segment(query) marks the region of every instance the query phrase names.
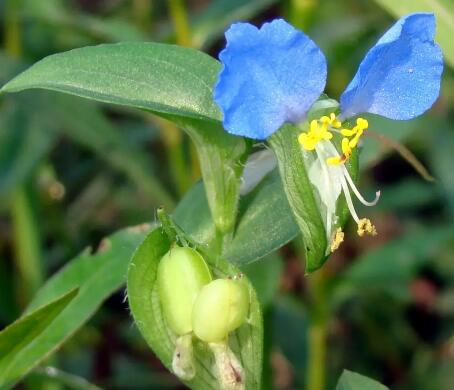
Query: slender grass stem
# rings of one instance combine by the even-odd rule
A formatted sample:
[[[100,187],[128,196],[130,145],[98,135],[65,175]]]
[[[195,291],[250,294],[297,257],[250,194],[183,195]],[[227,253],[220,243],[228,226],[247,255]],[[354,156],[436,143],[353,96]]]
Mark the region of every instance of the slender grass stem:
[[[4,30],[4,41],[5,51],[11,56],[18,58],[20,57],[22,52],[21,35],[19,19],[20,0],[7,0],[5,5]]]
[[[19,298],[22,305],[26,304],[43,282],[42,260],[38,225],[34,213],[30,196],[25,188],[21,187],[14,191],[11,198],[11,215],[13,230],[16,266],[19,272],[20,278],[19,287],[20,285]]]
[[[164,140],[168,146],[167,150],[169,154],[169,161],[171,165],[173,175],[177,180],[177,187],[181,193],[186,191],[190,184],[200,177],[200,168],[196,150],[191,142],[189,153],[190,164],[185,164],[184,147],[183,143],[184,135],[179,136],[178,142],[168,142],[169,137],[175,139],[175,131],[179,131],[175,125],[170,123],[162,129],[170,134],[164,135]],[[170,15],[175,31],[175,40],[177,44],[181,46],[192,47],[193,45],[186,7],[185,6],[184,0],[167,0]]]
[[[176,37],[176,43],[181,46],[192,47],[192,42],[189,26],[187,12],[184,4],[184,0],[167,0],[168,5],[170,14],[175,31]]]
[[[302,30],[306,30],[310,27],[313,17],[313,12],[317,5],[317,0],[289,0],[287,8],[288,12],[288,19],[291,24],[298,28]]]
[[[151,25],[152,7],[152,0],[133,0],[132,9],[135,21],[140,28],[145,31],[149,31]]]
[[[19,298],[21,305],[24,305],[30,300],[34,293],[42,283],[43,279],[39,231],[34,214],[30,196],[24,186],[15,190],[11,197],[11,221],[12,219],[16,266],[19,272],[20,278],[19,287],[20,285]],[[5,10],[5,28],[4,32],[5,36],[5,48],[8,54],[16,58],[20,58],[22,51],[21,34],[19,14],[21,0],[7,0]]]
[[[169,166],[170,172],[176,188],[179,195],[183,195],[192,183],[191,177],[188,173],[188,169],[183,148],[183,138],[184,136],[181,130],[177,128],[174,124],[164,119],[156,118],[156,122],[157,122],[161,131],[161,138],[166,148],[167,154],[167,159]]]

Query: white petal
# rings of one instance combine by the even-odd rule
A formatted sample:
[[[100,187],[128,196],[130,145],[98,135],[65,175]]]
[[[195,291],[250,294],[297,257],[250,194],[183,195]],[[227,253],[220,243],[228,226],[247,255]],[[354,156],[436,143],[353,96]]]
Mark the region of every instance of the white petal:
[[[327,214],[329,214],[331,219],[334,220],[336,209],[336,203],[342,191],[342,177],[343,173],[340,166],[327,165],[326,159],[333,154],[330,154],[326,144],[330,144],[329,140],[324,142],[320,142],[316,147],[317,158],[312,163],[309,168],[309,179],[318,191],[322,203],[326,206]],[[328,233],[330,234],[331,226],[327,226]]]

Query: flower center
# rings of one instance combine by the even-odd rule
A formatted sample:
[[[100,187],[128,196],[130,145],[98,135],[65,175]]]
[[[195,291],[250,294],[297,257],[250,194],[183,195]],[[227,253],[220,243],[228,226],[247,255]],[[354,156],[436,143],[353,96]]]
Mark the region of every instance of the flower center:
[[[338,156],[334,156],[327,158],[327,163],[331,165],[338,165],[344,163],[350,158],[353,149],[357,146],[361,136],[368,127],[368,121],[363,118],[358,118],[355,125],[352,129],[342,128],[342,124],[340,120],[336,118],[336,114],[332,113],[328,116],[322,116],[320,119],[311,121],[309,131],[301,133],[298,138],[299,142],[305,150],[310,151],[314,150],[319,141],[326,140],[330,140],[333,136],[332,131],[340,133],[343,137],[341,144],[342,154]]]
[[[359,218],[353,204],[351,191],[361,203],[367,206],[372,206],[376,204],[381,192],[376,192],[376,198],[371,202],[366,201],[356,187],[347,169],[344,164],[350,157],[354,148],[358,145],[360,138],[368,127],[368,121],[362,118],[358,118],[354,127],[350,129],[342,127],[342,123],[333,113],[310,122],[309,130],[300,134],[297,140],[305,151],[315,151],[319,162],[319,170],[314,170],[312,176],[310,173],[311,181],[317,189],[326,208],[326,217],[327,233],[330,240],[330,251],[334,251],[340,246],[344,239],[344,234],[341,229],[336,227],[332,222],[338,219],[335,217],[337,197],[343,192],[351,215],[357,224],[357,234],[361,237],[367,234],[372,235],[377,235],[376,228],[369,219]],[[334,132],[339,133],[343,136],[341,144],[342,153],[338,152],[331,140]],[[323,181],[318,177],[323,175]]]

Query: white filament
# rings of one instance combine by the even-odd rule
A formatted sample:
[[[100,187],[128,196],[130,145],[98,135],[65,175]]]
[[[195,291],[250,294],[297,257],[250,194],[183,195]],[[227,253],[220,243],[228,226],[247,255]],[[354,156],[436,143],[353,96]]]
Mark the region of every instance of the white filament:
[[[342,165],[344,176],[347,180],[350,187],[356,196],[359,201],[363,204],[367,206],[375,206],[377,203],[380,197],[380,191],[376,191],[376,196],[374,200],[370,202],[365,200],[364,198],[358,190],[353,181],[348,171],[345,167],[346,166]]]

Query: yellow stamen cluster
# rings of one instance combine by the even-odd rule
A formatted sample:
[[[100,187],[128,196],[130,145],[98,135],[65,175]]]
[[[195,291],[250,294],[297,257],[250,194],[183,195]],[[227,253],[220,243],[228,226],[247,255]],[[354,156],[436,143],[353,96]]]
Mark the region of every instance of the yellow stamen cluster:
[[[357,234],[361,237],[362,237],[366,234],[372,235],[373,236],[377,235],[377,231],[375,227],[369,219],[365,218],[358,220],[358,225]]]
[[[340,132],[343,137],[341,145],[342,151],[342,156],[332,157],[327,159],[327,163],[333,165],[338,165],[343,163],[349,159],[352,153],[352,151],[358,144],[360,138],[368,127],[368,121],[362,118],[358,118],[356,122],[356,126],[351,129],[342,128]]]
[[[341,129],[342,123],[337,119],[335,114],[332,113],[328,116],[323,116],[318,120],[312,120],[310,123],[310,127],[308,132],[304,132],[299,135],[298,140],[305,150],[311,151],[314,150],[318,142],[324,140],[331,140],[333,136],[331,130]],[[333,165],[338,165],[343,163],[348,160],[352,153],[352,151],[358,144],[360,138],[364,132],[368,127],[368,121],[362,118],[357,118],[356,125],[351,129],[343,128],[339,131],[343,137],[341,144],[342,155],[328,158],[326,163]]]
[[[310,123],[310,128],[308,132],[304,132],[299,135],[298,140],[305,150],[311,151],[314,150],[317,143],[322,140],[328,140],[332,139],[333,135],[328,129],[331,126],[335,128],[341,128],[341,123],[336,117],[334,113],[331,113],[330,116],[323,116],[318,120],[312,120]]]

